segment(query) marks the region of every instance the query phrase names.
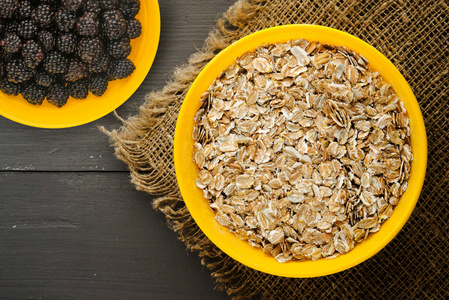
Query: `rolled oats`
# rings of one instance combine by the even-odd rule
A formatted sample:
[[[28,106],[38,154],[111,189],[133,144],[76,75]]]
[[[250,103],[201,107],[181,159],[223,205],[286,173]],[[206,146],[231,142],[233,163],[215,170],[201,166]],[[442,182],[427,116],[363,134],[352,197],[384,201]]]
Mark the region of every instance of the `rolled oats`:
[[[202,96],[202,105],[195,117],[193,160],[200,170],[196,183],[202,190],[216,216],[216,220],[240,238],[282,262],[307,259],[332,258],[348,252],[372,233],[377,232],[384,221],[389,218],[406,189],[413,157],[410,141],[409,118],[404,106],[389,83],[385,82],[378,72],[372,69],[364,57],[348,49],[302,40],[258,47],[255,51],[246,53],[220,75]]]

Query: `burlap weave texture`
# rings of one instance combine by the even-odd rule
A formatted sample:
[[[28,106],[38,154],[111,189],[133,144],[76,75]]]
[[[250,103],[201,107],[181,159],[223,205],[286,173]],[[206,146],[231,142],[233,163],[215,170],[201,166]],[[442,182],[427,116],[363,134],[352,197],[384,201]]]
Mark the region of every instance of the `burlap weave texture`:
[[[449,8],[446,1],[414,0],[380,1],[308,0],[240,0],[231,7],[206,41],[203,49],[191,57],[188,64],[175,70],[171,81],[161,91],[147,95],[138,115],[127,120],[119,130],[110,133],[114,143],[117,157],[127,163],[131,173],[132,181],[138,189],[155,196],[154,207],[165,214],[169,225],[176,231],[189,249],[198,253],[220,287],[235,298],[278,299],[436,299],[449,298],[449,244],[448,240],[449,218],[449,106],[447,99],[449,82],[448,76],[449,62]],[[273,276],[250,269],[230,258],[213,245],[197,227],[184,205],[177,186],[173,161],[173,137],[178,112],[188,88],[201,70],[217,53],[233,42],[250,33],[277,25],[302,23],[317,24],[332,27],[352,34],[368,42],[388,57],[403,74],[415,93],[423,113],[427,130],[429,159],[425,184],[416,208],[410,219],[398,236],[381,252],[369,260],[349,270],[327,277],[308,279],[292,279]]]

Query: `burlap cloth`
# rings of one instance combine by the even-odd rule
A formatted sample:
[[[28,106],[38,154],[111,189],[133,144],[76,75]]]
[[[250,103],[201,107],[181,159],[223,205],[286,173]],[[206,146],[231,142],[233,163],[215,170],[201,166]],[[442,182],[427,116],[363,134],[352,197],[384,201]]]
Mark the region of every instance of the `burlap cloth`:
[[[441,299],[449,297],[449,248],[448,237],[449,215],[449,107],[447,99],[448,90],[449,46],[448,38],[449,22],[449,9],[446,1],[425,0],[421,1],[409,0],[386,1],[302,0],[242,0],[235,3],[217,24],[217,28],[210,34],[202,50],[190,57],[188,64],[175,70],[171,81],[161,91],[149,94],[140,108],[140,113],[126,121],[118,131],[110,132],[118,158],[127,163],[131,173],[132,181],[138,189],[155,196],[154,208],[165,214],[169,225],[175,230],[188,249],[197,252],[221,289],[236,298],[275,299],[308,299],[312,298],[365,299]],[[429,142],[429,157],[425,185],[417,205],[410,219],[398,236],[382,251],[367,261],[351,269],[331,276],[309,279],[291,279],[268,275],[246,267],[230,258],[211,243],[198,228],[186,209],[177,187],[172,152],[174,131],[178,112],[185,95],[194,79],[207,62],[228,45],[246,35],[264,28],[291,23],[310,23],[328,26],[348,32],[368,42],[389,58],[402,73],[414,91],[424,115]]]

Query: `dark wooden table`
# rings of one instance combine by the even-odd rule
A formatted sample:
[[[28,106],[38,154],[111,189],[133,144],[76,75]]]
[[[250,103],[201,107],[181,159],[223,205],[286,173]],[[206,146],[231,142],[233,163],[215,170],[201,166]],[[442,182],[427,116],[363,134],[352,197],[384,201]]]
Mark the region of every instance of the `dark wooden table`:
[[[177,240],[177,235],[166,227],[164,216],[152,209],[150,195],[136,191],[130,182],[126,165],[115,158],[107,137],[97,129],[102,124],[109,129],[119,127],[119,121],[111,114],[95,122],[80,127],[58,130],[47,130],[28,127],[0,117],[0,299],[229,299],[224,293],[215,289],[215,284],[208,271],[201,266],[198,256],[187,251],[183,243]],[[119,115],[126,118],[136,113],[146,93],[163,87],[174,67],[186,62],[187,57],[200,47],[218,18],[235,0],[159,0],[162,24],[161,39],[156,59],[144,83],[130,99],[116,111]]]

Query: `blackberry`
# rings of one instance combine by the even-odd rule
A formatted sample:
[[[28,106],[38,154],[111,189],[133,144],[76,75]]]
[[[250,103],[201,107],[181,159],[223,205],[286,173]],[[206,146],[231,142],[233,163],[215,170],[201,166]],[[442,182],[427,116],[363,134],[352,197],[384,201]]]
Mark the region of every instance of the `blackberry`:
[[[0,44],[5,52],[14,53],[18,52],[20,50],[21,46],[21,40],[19,36],[15,33],[6,33],[4,37],[0,42]]]
[[[52,52],[48,54],[47,54],[45,59],[44,60],[44,67],[47,72],[55,74],[62,74],[67,72],[67,70],[68,60],[61,53],[57,52]]]
[[[85,38],[81,39],[78,45],[78,50],[77,54],[84,62],[88,63],[92,63],[98,60],[103,50],[103,45],[101,41],[98,37],[94,38]]]
[[[126,21],[122,14],[119,10],[110,10],[103,13],[103,21],[102,25],[103,27],[103,33],[112,40],[120,38],[126,31]]]
[[[0,3],[0,18],[9,19],[13,18],[14,15],[18,8],[18,1],[16,0],[1,0]]]
[[[10,22],[5,22],[4,28],[4,32],[7,33],[18,33],[19,31],[19,23],[15,21],[8,21]]]
[[[36,36],[38,32],[38,28],[34,21],[30,20],[24,20],[20,22],[19,27],[17,33],[23,38],[27,40],[32,39]]]
[[[67,72],[64,76],[64,80],[68,82],[73,82],[81,79],[86,77],[88,75],[86,66],[80,61],[76,60],[77,59],[74,59],[70,60]]]
[[[23,98],[29,102],[30,103],[36,105],[40,105],[46,97],[47,93],[47,90],[43,87],[33,82],[26,85],[21,93]]]
[[[9,81],[5,78],[4,78],[0,80],[0,90],[4,93],[8,95],[12,95],[16,96],[20,93],[21,89],[21,87],[20,85]]]
[[[75,14],[64,9],[60,9],[56,12],[55,17],[55,21],[58,29],[62,32],[69,32],[74,28],[76,20]]]
[[[42,46],[45,53],[53,50],[55,46],[55,40],[54,35],[49,32],[44,30],[38,33],[38,40],[39,42]]]
[[[0,60],[0,79],[3,79],[5,76],[6,75],[5,70],[5,65],[4,61]]]
[[[60,51],[64,53],[70,54],[74,52],[76,52],[75,51],[77,47],[77,39],[75,35],[70,33],[66,33],[68,34],[63,34],[58,37],[57,40],[57,46]]]
[[[86,0],[62,0],[62,3],[65,8],[70,11],[76,12],[79,9],[85,4]]]
[[[110,60],[110,58],[108,55],[104,54],[100,56],[98,60],[90,64],[88,64],[88,71],[91,73],[99,73],[106,72],[108,68]]]
[[[100,5],[99,0],[87,0],[84,6],[83,7],[83,11],[90,12],[92,12],[96,14],[97,15],[100,13],[101,9]]]
[[[140,9],[140,1],[138,0],[124,0],[125,3],[121,3],[119,8],[126,19],[130,19],[135,18],[138,13]]]
[[[44,87],[49,87],[53,84],[55,80],[54,79],[49,73],[45,72],[40,72],[35,75],[34,79],[37,84]]]
[[[26,19],[30,17],[31,17],[33,9],[30,1],[20,1],[18,11],[18,15],[20,19]]]
[[[108,76],[109,76],[111,80],[119,79],[123,79],[129,77],[133,72],[135,70],[135,66],[132,61],[126,58],[124,59],[116,60],[112,62],[108,71]]]
[[[87,37],[96,36],[98,33],[99,22],[95,13],[91,12],[86,12],[84,15],[77,20],[76,27],[78,34],[82,36],[89,36]]]
[[[133,39],[137,38],[141,35],[142,31],[142,26],[139,20],[136,19],[132,19],[127,21],[127,27],[126,34],[129,39]]]
[[[22,56],[25,63],[29,68],[33,68],[37,67],[44,58],[44,54],[40,46],[35,41],[31,40],[29,40],[23,45],[22,52]]]
[[[67,86],[70,96],[76,99],[83,99],[87,98],[89,91],[87,82],[83,80],[77,80],[79,81],[67,83],[69,84]]]
[[[128,57],[131,52],[132,47],[131,49],[130,41],[127,39],[123,39],[119,40],[110,42],[107,48],[108,53],[113,57],[117,59],[124,58]]]
[[[96,75],[91,78],[88,85],[89,85],[89,91],[94,95],[99,97],[103,95],[107,89],[108,85],[108,82],[105,76],[103,75]]]
[[[53,19],[53,12],[50,6],[46,4],[41,4],[35,8],[32,14],[32,18],[40,27],[45,28],[49,26],[52,23]]]
[[[50,87],[47,97],[47,101],[52,104],[58,107],[61,107],[66,104],[69,97],[69,93],[66,87],[63,86],[58,84],[55,84]]]
[[[119,0],[99,0],[101,8],[105,10],[114,9],[118,6],[119,2]]]
[[[14,59],[7,62],[6,69],[8,73],[7,76],[8,80],[12,82],[17,84],[25,82],[29,80],[33,75],[33,71],[32,69],[27,67],[23,61],[18,59]]]

